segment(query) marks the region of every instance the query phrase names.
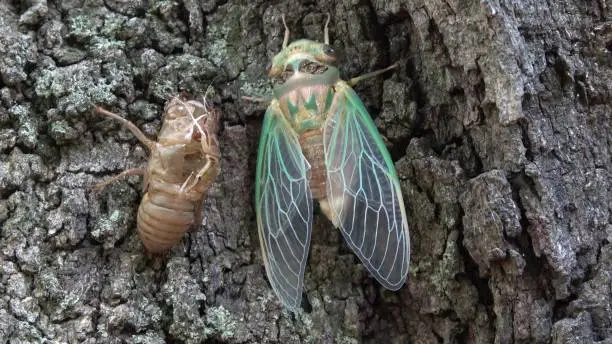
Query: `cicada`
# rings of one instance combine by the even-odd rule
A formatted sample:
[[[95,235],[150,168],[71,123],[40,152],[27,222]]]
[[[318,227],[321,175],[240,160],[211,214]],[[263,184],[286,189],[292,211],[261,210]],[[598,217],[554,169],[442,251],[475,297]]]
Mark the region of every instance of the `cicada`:
[[[342,233],[348,244],[373,276],[388,290],[398,290],[405,282],[409,265],[410,246],[408,224],[399,180],[390,155],[365,106],[352,88],[358,81],[381,74],[394,66],[345,81],[340,79],[333,48],[329,45],[328,16],[324,31],[324,43],[303,39],[288,44],[289,32],[283,16],[285,31],[283,49],[273,58],[269,76],[277,81],[272,99],[266,111],[259,146],[256,175],[256,215],[263,258],[268,278],[275,292],[285,307],[292,311],[300,307],[313,221],[313,198],[318,200],[320,209]]]
[[[147,138],[134,124],[116,114],[97,107],[96,112],[119,121],[133,133],[150,152],[148,167],[130,169],[95,187],[100,188],[124,176],[131,175],[144,175],[143,197],[138,210],[137,221],[138,232],[146,249],[153,253],[163,252],[180,240],[188,229],[201,224],[203,201],[209,188],[220,172],[219,161],[220,157],[219,144],[217,138],[220,117],[218,112],[206,103],[206,99],[199,100],[187,95],[172,98],[166,105],[161,129],[156,142]]]

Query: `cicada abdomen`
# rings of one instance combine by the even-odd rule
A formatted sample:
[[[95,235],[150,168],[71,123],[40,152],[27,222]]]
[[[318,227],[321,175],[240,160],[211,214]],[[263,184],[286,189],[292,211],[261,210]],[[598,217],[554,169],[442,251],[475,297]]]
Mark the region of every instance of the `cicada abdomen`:
[[[320,207],[333,224],[340,229],[346,241],[374,277],[387,289],[397,290],[405,283],[409,264],[409,233],[405,208],[398,178],[390,155],[364,105],[351,87],[359,81],[379,74],[394,67],[364,75],[346,82],[340,79],[333,50],[330,45],[326,22],[324,43],[304,39],[288,44],[289,32],[286,26],[283,48],[273,59],[269,75],[277,80],[273,98],[266,112],[259,147],[256,177],[256,214],[262,251],[268,277],[273,288],[282,303],[291,310],[299,307],[302,295],[303,280],[311,236],[313,213],[313,198],[319,201]]]
[[[99,108],[97,112],[120,121],[139,138],[142,143],[149,148],[150,156],[146,169],[131,169],[96,187],[101,187],[123,176],[140,174],[144,175],[143,190],[144,195],[138,209],[137,226],[139,234],[146,249],[153,253],[163,252],[175,244],[190,227],[200,225],[202,221],[201,214],[203,201],[209,188],[216,178],[220,171],[219,161],[220,157],[219,144],[217,138],[220,117],[218,112],[207,104],[205,99],[197,100],[182,96],[171,99],[166,105],[163,117],[162,127],[156,142],[148,139],[134,124],[115,114]]]

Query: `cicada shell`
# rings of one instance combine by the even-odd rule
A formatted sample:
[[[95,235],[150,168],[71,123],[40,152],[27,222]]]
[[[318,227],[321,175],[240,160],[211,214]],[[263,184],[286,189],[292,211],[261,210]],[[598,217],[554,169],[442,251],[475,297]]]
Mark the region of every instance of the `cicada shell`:
[[[217,133],[219,125],[219,113],[206,103],[205,99],[198,100],[185,96],[172,98],[166,105],[161,129],[156,142],[148,139],[134,124],[115,114],[100,108],[96,109],[98,113],[120,121],[125,126],[150,150],[150,156],[146,169],[132,169],[124,172],[111,180],[96,186],[101,187],[125,175],[144,174],[143,197],[138,210],[137,221],[138,232],[146,249],[153,253],[163,252],[173,246],[191,226],[200,226],[202,221],[201,215],[203,201],[209,188],[216,178],[220,171],[219,161],[220,155]]]
[[[351,87],[359,81],[379,74],[396,66],[346,81],[340,79],[329,37],[326,22],[324,43],[304,39],[288,44],[289,31],[286,27],[283,49],[273,59],[269,76],[277,80],[273,98],[266,112],[259,145],[256,178],[256,215],[262,252],[268,278],[275,292],[285,307],[293,311],[301,304],[304,274],[311,237],[313,217],[313,199],[318,200],[321,210],[342,233],[346,241],[374,277],[387,289],[398,290],[405,282],[409,265],[410,248],[408,223],[399,181],[392,159],[363,103]]]

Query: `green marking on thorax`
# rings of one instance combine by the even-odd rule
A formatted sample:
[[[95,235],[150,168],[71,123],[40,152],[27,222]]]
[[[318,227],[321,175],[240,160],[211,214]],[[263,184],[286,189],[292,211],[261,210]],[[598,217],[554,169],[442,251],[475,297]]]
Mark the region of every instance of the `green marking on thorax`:
[[[293,118],[297,115],[298,111],[298,107],[297,105],[292,103],[291,101],[287,101],[288,108],[291,116]]]
[[[316,112],[318,112],[318,109],[315,95],[313,94],[311,94],[309,99],[304,102],[304,107],[308,110]]]

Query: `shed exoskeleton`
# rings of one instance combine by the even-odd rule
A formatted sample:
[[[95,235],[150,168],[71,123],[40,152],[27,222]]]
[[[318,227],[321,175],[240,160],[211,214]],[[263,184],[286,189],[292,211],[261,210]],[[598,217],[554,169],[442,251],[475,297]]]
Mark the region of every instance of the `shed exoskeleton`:
[[[143,196],[138,210],[137,221],[138,232],[147,251],[154,253],[163,252],[174,245],[190,227],[201,225],[203,201],[209,188],[220,172],[220,152],[217,138],[220,116],[218,112],[207,103],[203,96],[201,100],[186,96],[178,96],[168,101],[165,108],[161,130],[156,141],[150,140],[134,124],[118,115],[98,107],[95,112],[119,121],[137,137],[143,145],[147,147],[150,153],[147,168],[136,168],[127,170],[109,180],[95,186],[100,188],[122,177],[129,175],[144,175]]]

